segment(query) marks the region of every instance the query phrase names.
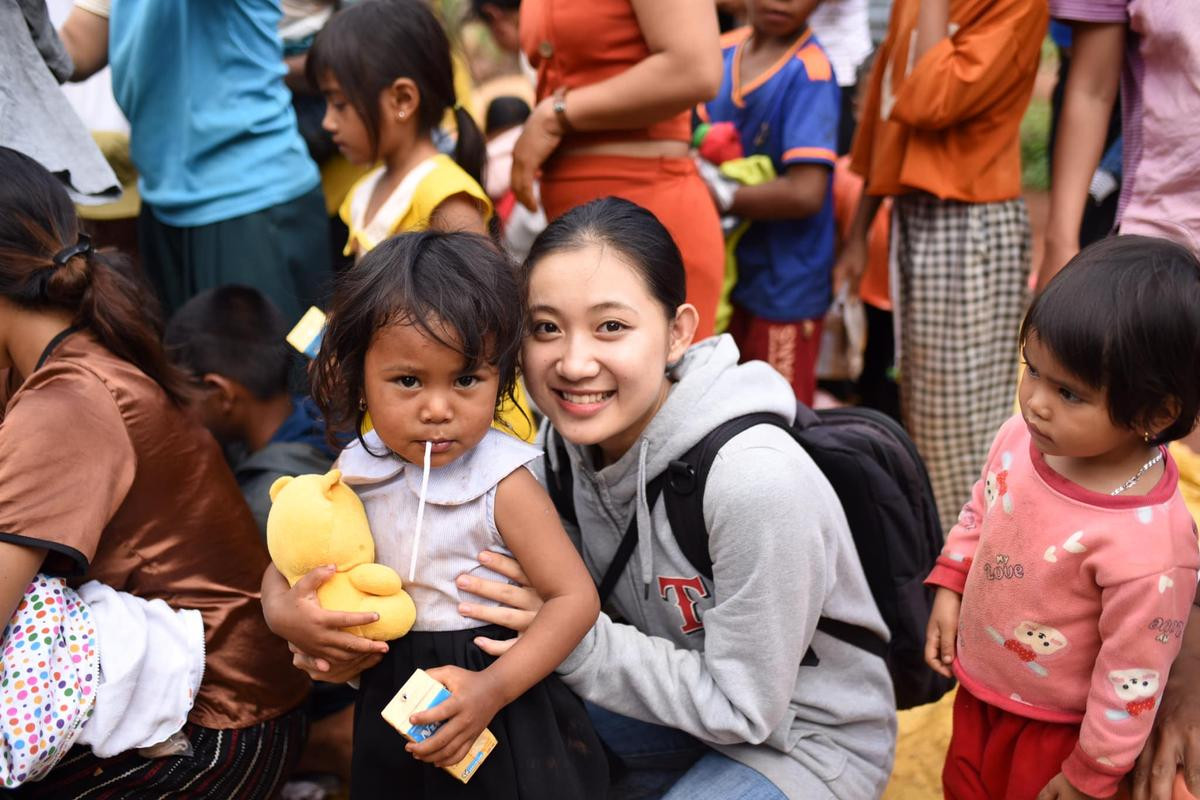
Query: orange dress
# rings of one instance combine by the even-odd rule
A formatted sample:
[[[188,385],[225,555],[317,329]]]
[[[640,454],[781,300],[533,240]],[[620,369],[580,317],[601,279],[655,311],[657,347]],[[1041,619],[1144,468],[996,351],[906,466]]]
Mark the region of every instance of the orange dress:
[[[571,147],[614,142],[657,140],[690,141],[690,113],[682,112],[640,129],[586,132],[569,135],[560,146],[560,152],[544,164],[540,185],[541,201],[551,221],[576,206],[606,196],[619,196],[647,208],[662,222],[680,248],[687,276],[687,299],[701,313],[697,339],[712,335],[724,272],[724,245],[717,209],[690,158],[652,158],[564,153]],[[524,0],[520,12],[521,46],[538,75],[537,96],[540,101],[561,86],[575,88],[596,83],[626,70],[651,55],[629,0],[594,0],[585,4],[568,0]]]

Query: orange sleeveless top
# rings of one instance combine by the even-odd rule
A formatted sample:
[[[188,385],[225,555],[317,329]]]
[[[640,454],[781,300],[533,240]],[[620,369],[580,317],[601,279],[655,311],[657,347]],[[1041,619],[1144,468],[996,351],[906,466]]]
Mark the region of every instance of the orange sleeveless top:
[[[629,0],[522,0],[520,11],[520,37],[522,49],[537,73],[537,97],[538,101],[553,94],[558,87],[576,88],[596,83],[626,70],[651,54]],[[690,117],[687,111],[640,129],[612,131],[593,131],[571,134],[568,139],[570,146],[620,141],[659,140],[690,141]]]

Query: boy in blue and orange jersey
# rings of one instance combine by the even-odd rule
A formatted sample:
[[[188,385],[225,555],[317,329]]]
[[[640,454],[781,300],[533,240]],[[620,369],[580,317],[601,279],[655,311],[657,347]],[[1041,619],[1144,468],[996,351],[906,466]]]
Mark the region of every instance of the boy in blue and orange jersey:
[[[722,211],[753,222],[736,246],[738,278],[732,293],[734,312],[729,328],[746,360],[766,360],[790,381],[798,398],[811,404],[815,385],[814,373],[823,318],[831,300],[831,274],[834,258],[834,226],[830,175],[836,159],[840,90],[825,52],[807,26],[807,19],[820,0],[749,0],[749,26],[728,33],[723,37],[724,73],[719,96],[696,109],[703,121],[732,121],[740,135],[744,156],[767,155],[778,177],[768,182],[714,193]]]

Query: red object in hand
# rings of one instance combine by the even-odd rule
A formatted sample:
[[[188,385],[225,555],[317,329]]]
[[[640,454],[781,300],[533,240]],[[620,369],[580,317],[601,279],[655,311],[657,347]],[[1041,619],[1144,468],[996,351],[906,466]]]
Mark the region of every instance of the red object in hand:
[[[744,154],[739,134],[732,122],[724,121],[710,124],[705,132],[699,145],[699,150],[701,157],[713,164],[718,165],[730,160],[742,158]]]

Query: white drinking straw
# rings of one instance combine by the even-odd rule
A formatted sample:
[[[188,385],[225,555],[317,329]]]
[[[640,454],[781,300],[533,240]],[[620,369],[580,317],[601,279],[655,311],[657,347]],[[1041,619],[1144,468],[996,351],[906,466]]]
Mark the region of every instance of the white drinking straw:
[[[424,512],[428,485],[431,467],[431,460],[432,442],[427,440],[425,449],[422,478],[419,495],[419,501],[412,554],[410,563],[409,582],[413,581],[415,577],[415,572],[420,545]]]

